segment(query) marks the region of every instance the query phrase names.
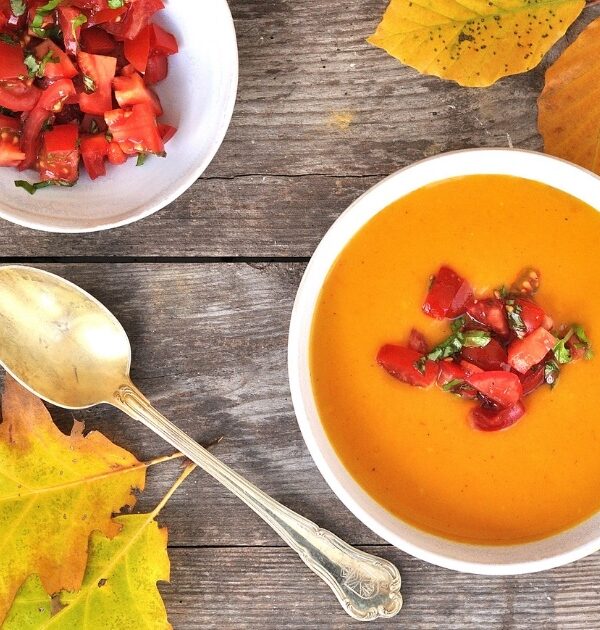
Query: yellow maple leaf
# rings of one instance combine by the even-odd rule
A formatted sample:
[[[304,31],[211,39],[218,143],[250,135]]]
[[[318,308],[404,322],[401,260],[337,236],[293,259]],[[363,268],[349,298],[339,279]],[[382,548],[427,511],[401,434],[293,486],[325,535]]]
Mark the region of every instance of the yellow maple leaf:
[[[581,12],[585,4],[585,0],[460,0],[391,0],[389,5],[376,31],[367,41],[385,50],[391,55],[422,73],[453,80],[463,86],[485,87],[505,76],[524,72],[536,66],[554,43],[563,36],[566,30]]]
[[[20,589],[6,618],[1,630],[103,630],[107,629],[144,628],[150,630],[169,630],[172,626],[168,623],[166,609],[155,583],[169,580],[170,566],[167,551],[167,529],[160,529],[155,519],[175,490],[196,466],[190,464],[154,511],[148,514],[127,515],[116,517],[115,521],[123,528],[112,540],[97,532],[92,533],[89,549],[89,560],[81,589],[76,592],[62,592],[58,597],[58,604],[62,607],[56,614],[52,615],[52,600],[37,576],[31,576]]]
[[[589,25],[546,72],[544,88],[538,100],[538,128],[544,140],[544,148],[545,152],[573,162],[600,174],[600,100],[597,93],[598,79],[600,75],[600,17]]]
[[[141,463],[130,453],[112,443],[100,433],[93,432],[84,437],[79,423],[70,436],[65,435],[56,427],[42,402],[7,376],[2,405],[3,422],[0,426],[0,624],[4,618],[17,591],[30,574],[37,573],[46,591],[54,594],[63,589],[76,590],[81,586],[88,555],[88,541],[91,531],[97,530],[110,537],[118,533],[121,525],[112,515],[126,505],[132,506],[136,501],[131,489],[144,489],[146,466],[170,458],[163,458],[147,464]]]

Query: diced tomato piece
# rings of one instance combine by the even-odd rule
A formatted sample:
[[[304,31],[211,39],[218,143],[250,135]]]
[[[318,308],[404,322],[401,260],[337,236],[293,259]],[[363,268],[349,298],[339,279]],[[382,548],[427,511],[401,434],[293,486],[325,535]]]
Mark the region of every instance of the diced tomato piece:
[[[127,156],[122,150],[118,143],[113,141],[109,143],[108,154],[108,160],[111,164],[116,165],[121,165],[127,161]]]
[[[80,68],[83,74],[91,79],[96,87],[94,93],[80,93],[80,105],[82,112],[97,115],[102,115],[106,112],[111,110],[113,106],[112,101],[112,82],[115,76],[117,60],[113,57],[99,55],[95,55],[83,52],[79,52],[77,57]]]
[[[461,355],[464,359],[484,370],[488,371],[493,370],[498,371],[508,369],[508,364],[507,353],[503,346],[496,339],[492,338],[485,347],[467,347],[463,348]]]
[[[124,152],[129,155],[137,153],[149,153],[162,154],[164,150],[164,145],[159,133],[155,115],[151,107],[146,104],[134,105],[131,110],[114,110],[106,113],[105,117],[109,130],[113,137],[114,141],[118,142]]]
[[[440,387],[442,387],[455,380],[465,381],[466,377],[464,370],[458,363],[450,359],[451,360],[444,360],[439,362],[439,372],[437,382]]]
[[[106,30],[114,35],[123,39],[135,39],[140,32],[150,23],[151,19],[155,13],[165,8],[165,6],[162,0],[136,0],[131,3],[120,21],[110,22],[105,24]]]
[[[510,331],[503,301],[496,298],[488,298],[481,300],[475,300],[467,307],[467,313],[476,321],[502,336],[508,336]]]
[[[88,26],[94,26],[109,23],[118,23],[120,18],[126,13],[128,8],[127,5],[116,9],[105,8],[92,13],[88,20]]]
[[[511,407],[522,397],[523,391],[521,383],[518,376],[512,372],[498,371],[490,371],[473,374],[467,378],[467,382],[485,396],[503,407]]]
[[[533,366],[527,373],[519,375],[523,389],[523,396],[526,396],[542,385],[545,381],[545,367],[544,363],[539,363]]]
[[[464,373],[466,377],[483,372],[484,370],[478,366],[465,360],[460,360],[460,366]]]
[[[421,332],[414,328],[412,328],[410,333],[408,342],[408,346],[412,349],[419,353],[424,354],[428,352],[429,348],[428,343],[425,337]],[[159,132],[161,132],[161,125],[159,125]],[[161,133],[161,137],[165,138],[162,133]]]
[[[163,109],[157,96],[146,87],[142,78],[137,72],[129,76],[116,77],[113,82],[114,86],[116,99],[120,107],[123,108],[144,103],[149,105],[157,116],[162,115]]]
[[[43,135],[42,149],[39,160],[38,169],[42,181],[50,181],[65,185],[72,185],[77,181],[79,174],[79,161],[80,157],[78,145],[78,126],[71,124],[55,126],[52,130],[46,131]]]
[[[27,117],[24,124],[21,145],[26,156],[18,169],[23,170],[34,167],[37,159],[41,139],[40,135],[43,127],[53,115],[61,110],[66,100],[75,93],[75,88],[71,79],[60,79],[43,91],[36,106]]]
[[[157,24],[150,24],[150,34],[151,52],[155,55],[163,55],[168,56],[178,53],[179,48],[176,37],[165,30]]]
[[[161,55],[153,55],[148,60],[146,71],[144,78],[147,85],[153,85],[162,81],[168,76],[168,57]]]
[[[99,55],[109,55],[115,51],[116,43],[113,37],[101,28],[97,27],[90,27],[92,28],[87,28],[82,31],[80,39],[81,48],[87,53]]]
[[[44,77],[53,80],[63,78],[72,78],[78,75],[78,71],[65,52],[63,52],[51,39],[46,39],[35,48],[36,59],[42,60],[49,52],[52,54],[52,59],[45,64],[44,73]]]
[[[0,81],[15,79],[29,76],[24,61],[24,54],[23,49],[19,43],[11,44],[0,40]]]
[[[104,134],[82,136],[80,145],[83,162],[86,170],[93,181],[101,176],[106,175],[106,170],[104,162],[109,150],[109,144]]]
[[[0,81],[0,106],[4,107],[15,112],[24,112],[31,111],[37,103],[41,93],[39,89],[26,80],[15,79],[17,80]]]
[[[425,387],[429,387],[436,381],[439,369],[437,363],[432,361],[426,361],[425,365],[425,369],[423,374],[415,367],[415,363],[422,358],[421,354],[409,348],[389,344],[383,346],[379,351],[377,357],[377,362],[392,376],[404,382],[414,386]]]
[[[135,39],[126,39],[124,43],[124,54],[126,58],[138,71],[142,73],[146,72],[147,63],[150,55],[151,37],[151,31],[149,26],[145,26],[140,32]]]
[[[453,270],[446,266],[442,266],[434,277],[423,307],[423,311],[428,315],[436,319],[453,318],[457,317],[465,312],[467,305],[471,299],[473,294],[471,287],[468,282],[461,277]]]
[[[75,7],[67,6],[59,6],[57,10],[59,24],[62,32],[65,49],[68,53],[74,56],[77,54],[79,47],[79,40],[81,32],[81,24],[77,23],[83,18],[80,16],[88,17],[82,11]]]
[[[20,124],[17,119],[2,115],[0,115],[0,166],[5,167],[17,167],[26,156],[21,150],[20,145]]]
[[[527,372],[535,365],[542,361],[547,354],[553,349],[557,341],[555,337],[541,326],[535,331],[524,338],[513,341],[508,348],[508,361],[512,368],[523,374]]]
[[[542,308],[530,300],[522,298],[516,298],[514,301],[516,305],[520,308],[520,316],[526,328],[527,335],[528,334],[534,331],[538,328],[544,325],[546,314]]]
[[[495,431],[504,429],[509,427],[516,423],[525,413],[525,408],[520,400],[512,406],[502,409],[497,409],[480,406],[474,407],[471,411],[471,417],[474,427],[483,431]]]
[[[162,139],[165,144],[171,139],[173,138],[178,129],[170,125],[166,124],[159,123],[158,125],[159,133]]]

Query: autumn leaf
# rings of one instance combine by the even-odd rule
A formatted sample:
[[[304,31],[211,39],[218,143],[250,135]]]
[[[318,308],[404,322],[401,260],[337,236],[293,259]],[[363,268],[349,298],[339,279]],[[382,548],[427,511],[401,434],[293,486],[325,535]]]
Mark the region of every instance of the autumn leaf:
[[[527,71],[537,65],[552,45],[562,37],[569,26],[581,12],[585,4],[585,0],[468,0],[391,0],[377,31],[367,40],[372,44],[384,49],[391,55],[422,73],[453,80],[463,86],[484,87],[492,84],[502,77]]]
[[[163,602],[156,585],[158,581],[169,581],[170,566],[167,550],[167,529],[160,529],[155,519],[161,510],[178,487],[195,468],[195,464],[189,464],[177,481],[152,513],[120,516],[114,519],[121,527],[120,533],[111,540],[98,532],[92,533],[89,550],[89,559],[81,589],[75,593],[63,592],[57,597],[58,611],[52,615],[52,600],[37,576],[31,576],[19,591],[1,630],[102,630],[116,628],[144,628],[150,630],[166,630],[171,628]]]
[[[589,25],[546,72],[545,86],[538,100],[538,127],[543,138],[545,152],[570,161],[600,174],[600,100],[598,94],[598,79],[600,75],[600,17]]]
[[[131,489],[144,489],[146,466],[170,458],[163,458],[147,464],[141,463],[127,451],[113,444],[98,431],[83,436],[81,424],[77,422],[71,435],[66,436],[56,427],[42,402],[7,376],[2,401],[2,423],[0,427],[0,624],[4,618],[17,591],[30,574],[38,574],[45,590],[53,594],[63,589],[75,591],[81,586],[88,557],[88,540],[91,532],[97,530],[110,538],[118,533],[121,525],[112,515],[126,505],[132,506],[136,501]]]

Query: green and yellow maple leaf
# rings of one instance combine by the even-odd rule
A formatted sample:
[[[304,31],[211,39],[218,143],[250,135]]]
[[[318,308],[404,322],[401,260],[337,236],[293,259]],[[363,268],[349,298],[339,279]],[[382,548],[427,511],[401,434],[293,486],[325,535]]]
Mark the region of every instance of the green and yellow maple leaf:
[[[422,73],[456,81],[460,85],[474,87],[488,86],[505,76],[524,72],[536,66],[553,44],[563,36],[569,26],[581,12],[585,4],[584,0],[391,0],[389,5],[376,31],[368,40],[372,44],[385,50],[391,55]]]
[[[8,614],[1,630],[103,630],[107,629],[144,628],[150,630],[167,630],[171,628],[163,602],[156,586],[157,581],[169,581],[170,566],[167,551],[167,529],[160,529],[155,519],[170,497],[195,466],[190,464],[155,510],[148,514],[116,516],[115,521],[121,525],[121,531],[112,540],[97,532],[93,533],[90,540],[89,559],[81,589],[76,592],[62,592],[57,599],[58,605],[62,607],[56,614],[52,615],[52,601],[37,576],[31,576],[20,589]]]
[[[111,516],[127,505],[132,506],[136,501],[132,489],[144,489],[147,466],[170,458],[142,464],[130,453],[112,443],[100,433],[94,431],[85,436],[77,422],[71,435],[65,435],[56,427],[42,402],[7,376],[2,401],[2,422],[0,426],[0,624],[4,618],[19,588],[30,574],[38,574],[45,590],[53,594],[64,589],[75,591],[80,588],[88,558],[88,540],[91,532],[97,530],[110,538],[118,533],[122,524]]]

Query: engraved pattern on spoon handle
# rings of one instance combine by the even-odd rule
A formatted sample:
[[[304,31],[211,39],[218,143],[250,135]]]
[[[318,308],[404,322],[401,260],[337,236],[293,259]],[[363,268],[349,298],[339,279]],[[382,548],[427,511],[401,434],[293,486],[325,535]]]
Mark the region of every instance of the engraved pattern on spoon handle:
[[[114,405],[135,419],[140,421],[182,452],[241,499],[275,530],[284,541],[297,552],[308,567],[328,584],[348,614],[356,619],[365,621],[396,615],[402,607],[401,578],[397,568],[388,561],[371,555],[352,547],[330,532],[320,528],[312,522],[280,504],[227,466],[160,414],[132,384],[124,384],[115,394]]]

